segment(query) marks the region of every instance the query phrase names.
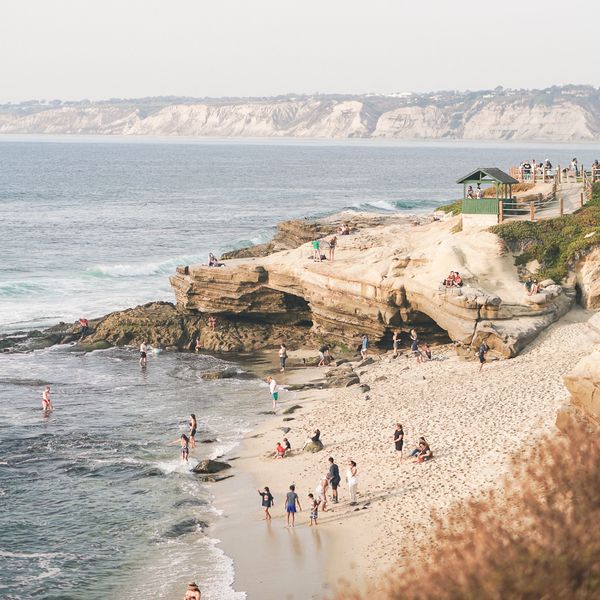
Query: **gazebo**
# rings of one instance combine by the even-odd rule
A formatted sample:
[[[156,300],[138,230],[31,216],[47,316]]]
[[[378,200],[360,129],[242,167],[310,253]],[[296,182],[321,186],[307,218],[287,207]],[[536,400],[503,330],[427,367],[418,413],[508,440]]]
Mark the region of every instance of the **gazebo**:
[[[494,167],[486,168],[479,167],[467,175],[457,180],[457,184],[463,184],[463,201],[462,205],[463,223],[470,221],[480,226],[502,222],[501,202],[512,201],[512,186],[519,181],[500,169]],[[475,184],[493,184],[495,188],[495,197],[475,198],[467,198],[467,186]]]

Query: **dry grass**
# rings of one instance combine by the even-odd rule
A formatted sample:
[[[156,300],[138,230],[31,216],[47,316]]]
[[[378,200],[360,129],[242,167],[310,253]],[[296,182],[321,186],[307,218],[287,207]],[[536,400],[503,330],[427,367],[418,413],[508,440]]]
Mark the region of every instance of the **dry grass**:
[[[522,192],[527,191],[535,187],[533,183],[527,182],[523,182],[512,185],[512,191],[513,195]],[[495,188],[492,184],[492,186],[484,189],[483,196],[486,197],[496,197],[496,192]]]
[[[485,500],[466,502],[457,506],[445,519],[436,519],[434,541],[429,547],[421,549],[412,566],[389,575],[382,590],[363,595],[351,589],[340,590],[336,600],[364,600],[375,597],[379,600],[538,599],[585,599],[600,598],[600,437],[578,430],[568,439],[554,437],[521,449],[514,463],[513,472],[502,493],[490,494]]]

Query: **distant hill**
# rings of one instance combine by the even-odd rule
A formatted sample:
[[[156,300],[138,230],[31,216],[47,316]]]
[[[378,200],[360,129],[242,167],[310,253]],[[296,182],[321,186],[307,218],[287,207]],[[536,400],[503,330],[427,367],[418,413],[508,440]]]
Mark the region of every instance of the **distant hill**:
[[[555,142],[600,141],[600,89],[589,86],[570,85],[539,90],[517,90],[500,88],[475,92],[443,91],[432,93],[406,93],[387,95],[290,95],[260,98],[209,98],[163,97],[98,101],[31,101],[0,106],[0,133],[133,135],[167,136],[262,137],[437,139],[549,141]]]

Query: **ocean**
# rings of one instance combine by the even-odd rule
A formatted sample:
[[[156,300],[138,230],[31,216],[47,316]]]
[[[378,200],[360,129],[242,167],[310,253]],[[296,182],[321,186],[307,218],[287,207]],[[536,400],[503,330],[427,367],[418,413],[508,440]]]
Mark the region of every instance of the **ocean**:
[[[152,300],[174,300],[167,279],[177,265],[206,261],[207,255],[267,240],[280,220],[329,214],[344,209],[384,212],[426,212],[461,195],[456,179],[480,165],[506,168],[527,158],[565,164],[574,156],[587,166],[600,155],[600,146],[533,145],[354,141],[122,139],[8,136],[0,139],[0,333],[38,328],[84,316],[89,318]],[[210,522],[219,517],[208,485],[200,482],[178,458],[178,447],[170,444],[184,431],[190,413],[196,413],[200,426],[198,437],[217,441],[197,446],[193,459],[217,456],[233,448],[270,407],[265,384],[255,380],[202,381],[201,374],[224,361],[209,356],[178,353],[151,354],[147,370],[140,370],[134,349],[113,349],[85,354],[60,346],[27,354],[0,354],[0,596],[13,600],[32,596],[51,599],[148,597],[167,600],[182,597],[186,580],[200,580],[205,600],[242,599],[232,591],[233,566],[211,538]],[[46,383],[51,385],[56,411],[46,418],[41,414],[41,392]]]

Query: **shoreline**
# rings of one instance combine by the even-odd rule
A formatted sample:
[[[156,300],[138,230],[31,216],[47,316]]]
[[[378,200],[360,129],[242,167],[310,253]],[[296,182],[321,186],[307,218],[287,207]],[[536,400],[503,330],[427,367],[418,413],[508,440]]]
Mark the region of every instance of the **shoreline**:
[[[491,361],[479,375],[477,362],[459,357],[450,346],[434,348],[434,360],[420,366],[404,354],[394,361],[389,353],[375,356],[374,363],[358,371],[371,390],[362,394],[357,385],[343,389],[306,390],[296,394],[282,406],[299,403],[289,435],[293,449],[301,446],[308,432],[319,426],[325,448],[316,454],[296,453],[284,460],[273,460],[274,444],[281,436],[282,414],[270,417],[245,437],[232,455],[234,477],[213,488],[215,506],[224,513],[212,529],[225,553],[234,560],[234,590],[246,592],[249,600],[266,598],[321,598],[335,590],[340,581],[375,591],[380,576],[391,568],[402,568],[416,546],[426,544],[432,532],[431,510],[442,517],[452,505],[468,498],[481,498],[488,490],[500,488],[516,451],[542,435],[556,435],[555,421],[557,410],[568,394],[561,379],[581,358],[600,345],[600,336],[586,323],[593,313],[577,307],[547,329],[515,359]],[[319,512],[319,547],[309,534],[306,494],[315,487],[330,455],[334,456],[341,472],[340,503],[330,512]],[[282,514],[282,502],[289,483],[294,482],[304,510],[298,514],[295,541],[290,545]],[[348,457],[357,461],[359,472],[359,510],[349,506],[344,474]],[[434,452],[434,460],[425,464],[409,463],[406,458],[420,434],[426,436]],[[268,484],[276,500],[270,529],[263,521],[257,488]],[[394,424],[401,419],[405,429],[405,460],[401,463],[391,443]],[[292,372],[281,384],[307,381],[326,370],[313,367]],[[448,380],[459,388],[447,387]]]

